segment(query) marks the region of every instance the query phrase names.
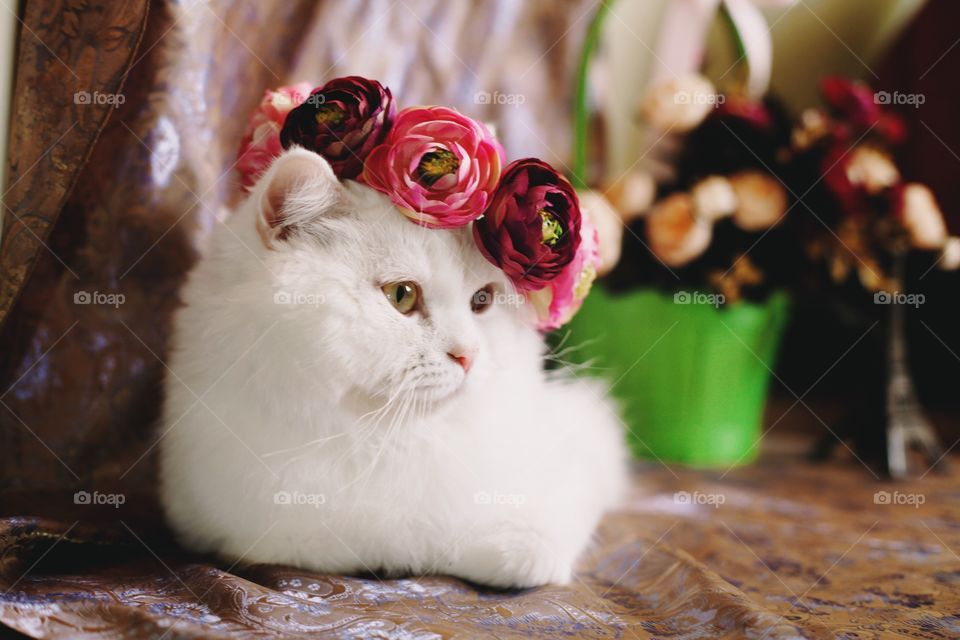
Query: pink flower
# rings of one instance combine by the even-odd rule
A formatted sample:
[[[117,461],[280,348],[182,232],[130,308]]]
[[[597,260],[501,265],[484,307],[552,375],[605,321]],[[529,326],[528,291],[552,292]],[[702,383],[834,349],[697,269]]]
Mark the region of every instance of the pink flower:
[[[584,212],[581,221],[579,247],[574,258],[560,274],[544,288],[528,293],[528,297],[536,309],[538,318],[538,330],[547,331],[559,328],[568,322],[580,308],[594,281],[601,263],[599,247],[599,234],[597,228],[590,219],[588,212]]]
[[[484,125],[451,109],[443,107],[413,107],[400,111],[385,141],[371,151],[365,162],[361,180],[373,188],[384,193],[413,221],[424,226],[438,228],[452,228],[464,226],[481,215],[490,201],[499,179],[504,156],[502,148]]]
[[[243,188],[246,192],[254,185],[259,177],[283,150],[280,141],[280,132],[288,113],[307,99],[312,87],[307,83],[299,83],[291,86],[282,87],[274,91],[269,90],[265,92],[260,104],[250,117],[240,147],[238,160],[236,165],[240,175]]]

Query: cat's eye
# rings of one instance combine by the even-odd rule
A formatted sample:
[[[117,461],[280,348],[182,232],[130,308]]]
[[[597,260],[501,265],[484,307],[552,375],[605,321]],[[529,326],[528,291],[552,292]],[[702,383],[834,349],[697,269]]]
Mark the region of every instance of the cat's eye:
[[[493,285],[487,285],[476,291],[471,298],[471,309],[474,313],[479,314],[484,312],[491,307],[494,301],[495,293]]]
[[[401,313],[405,315],[409,314],[415,310],[420,296],[419,287],[414,281],[402,281],[401,282],[389,283],[380,288],[392,305]]]

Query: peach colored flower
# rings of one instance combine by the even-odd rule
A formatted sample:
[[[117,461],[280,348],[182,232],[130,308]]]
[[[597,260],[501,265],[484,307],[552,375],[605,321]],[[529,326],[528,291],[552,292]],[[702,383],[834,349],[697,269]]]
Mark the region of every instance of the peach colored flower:
[[[656,185],[652,176],[649,172],[641,170],[633,170],[613,181],[605,184],[603,189],[606,196],[624,222],[628,222],[638,217],[647,211],[653,203],[656,192]]]
[[[603,275],[611,271],[619,261],[621,255],[624,223],[621,217],[621,212],[614,208],[603,194],[595,190],[585,189],[578,192],[581,210],[584,215],[589,215],[598,232],[600,262],[597,268],[599,275]]]
[[[706,78],[698,74],[688,74],[656,84],[644,98],[641,105],[641,112],[645,119],[657,130],[671,130],[676,133],[684,133],[693,129],[702,122],[719,101],[713,84]]]
[[[859,146],[852,152],[845,166],[847,178],[851,184],[863,187],[868,194],[877,194],[885,189],[898,183],[900,179],[900,173],[887,154],[870,146]]]
[[[778,223],[787,210],[788,201],[785,189],[777,179],[761,171],[749,170],[733,174],[729,179],[737,198],[737,208],[733,215],[735,224],[746,231],[758,231],[766,229]]]
[[[943,215],[931,190],[923,184],[911,183],[904,186],[900,195],[899,207],[903,223],[910,235],[912,244],[915,248],[932,250],[941,248],[947,240],[947,231]]]
[[[950,271],[960,268],[960,237],[948,237],[944,245],[938,265],[941,269]]]
[[[732,215],[737,208],[737,197],[732,185],[728,179],[722,176],[710,176],[694,184],[691,193],[694,202],[695,212],[698,217],[712,222],[724,217]]]
[[[680,267],[701,255],[708,247],[712,239],[712,225],[708,222],[695,217],[692,197],[685,193],[675,193],[655,204],[653,208],[646,217],[646,230],[651,249],[655,255],[667,265],[673,267]]]

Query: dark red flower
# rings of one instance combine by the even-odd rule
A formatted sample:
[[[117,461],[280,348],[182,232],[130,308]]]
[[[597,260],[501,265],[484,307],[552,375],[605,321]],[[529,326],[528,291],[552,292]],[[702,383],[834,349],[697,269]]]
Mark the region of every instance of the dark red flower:
[[[884,138],[889,142],[895,144],[904,140],[905,128],[899,116],[882,107],[881,94],[876,93],[865,83],[838,76],[830,76],[821,81],[821,92],[833,116],[838,119],[846,122],[847,126],[839,128],[836,133],[840,134],[844,133],[855,138],[859,137],[869,130]]]
[[[840,144],[832,146],[825,154],[820,163],[823,179],[823,183],[835,200],[841,212],[846,215],[858,215],[867,210],[866,192],[862,187],[853,183],[848,176],[849,150]]]
[[[337,176],[342,179],[353,179],[361,173],[364,161],[369,152],[385,138],[395,114],[395,107],[390,90],[376,81],[357,76],[349,76],[334,79],[315,89],[305,101],[287,115],[280,137],[284,149],[297,145],[318,153],[328,160]]]
[[[868,128],[874,125],[880,116],[880,107],[875,100],[874,93],[868,85],[839,76],[830,76],[821,81],[821,91],[824,98],[833,113],[861,128]]]
[[[900,144],[906,137],[906,127],[900,116],[887,112],[882,115],[877,128],[881,135],[885,137],[891,144]]]
[[[474,224],[474,233],[478,246],[487,259],[506,273],[518,289],[525,291],[539,290],[556,278],[573,259],[580,245],[581,215],[577,195],[572,185],[549,165],[537,159],[529,158],[516,161],[507,166],[499,182],[490,205]]]
[[[725,100],[717,105],[714,117],[724,120],[732,119],[741,121],[756,129],[769,129],[773,124],[773,116],[767,106],[763,102],[732,96],[725,96]]]

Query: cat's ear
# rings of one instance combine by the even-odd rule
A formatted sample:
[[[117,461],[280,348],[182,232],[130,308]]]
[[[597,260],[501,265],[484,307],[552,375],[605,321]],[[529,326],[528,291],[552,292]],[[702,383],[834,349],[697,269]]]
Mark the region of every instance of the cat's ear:
[[[259,212],[257,220],[257,229],[266,247],[271,248],[298,230],[322,226],[323,217],[331,215],[337,210],[341,197],[341,185],[329,164],[322,156],[304,149],[296,148],[288,151],[276,159],[262,180],[264,184],[259,201]]]

